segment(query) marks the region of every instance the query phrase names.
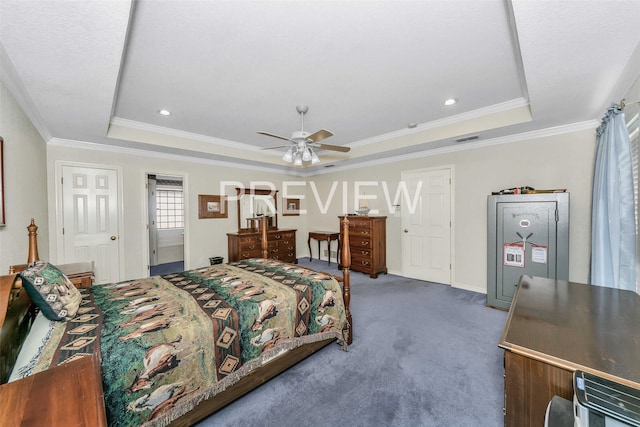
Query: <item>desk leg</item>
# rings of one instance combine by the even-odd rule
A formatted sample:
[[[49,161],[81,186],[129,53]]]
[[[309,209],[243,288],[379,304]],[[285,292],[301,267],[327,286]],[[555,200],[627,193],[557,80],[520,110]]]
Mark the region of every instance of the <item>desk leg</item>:
[[[309,256],[309,261],[312,261],[312,253],[310,243],[311,238],[309,235],[308,240]]]
[[[328,265],[330,265],[330,253],[331,243],[331,239],[329,236],[327,239],[328,255]]]

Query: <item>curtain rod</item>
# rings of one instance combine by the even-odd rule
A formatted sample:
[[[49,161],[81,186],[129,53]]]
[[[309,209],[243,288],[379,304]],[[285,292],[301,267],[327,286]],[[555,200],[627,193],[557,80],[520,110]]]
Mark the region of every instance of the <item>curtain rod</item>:
[[[619,110],[623,110],[627,105],[640,104],[640,100],[636,101],[628,102],[626,102],[624,98],[620,101],[619,106]]]

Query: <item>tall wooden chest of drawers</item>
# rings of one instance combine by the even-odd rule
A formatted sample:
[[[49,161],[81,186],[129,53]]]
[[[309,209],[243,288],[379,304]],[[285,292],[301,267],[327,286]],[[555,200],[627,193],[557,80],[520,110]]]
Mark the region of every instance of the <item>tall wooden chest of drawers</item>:
[[[233,262],[250,258],[262,258],[261,244],[262,238],[260,232],[249,232],[247,233],[228,233],[228,252],[229,262]],[[297,263],[296,250],[296,229],[267,230],[268,254],[269,258],[277,259],[284,262],[293,263]]]
[[[386,216],[349,216],[349,243],[351,254],[351,270],[369,274],[371,278],[377,278],[379,273],[387,274],[386,259]],[[345,217],[341,216],[340,221]]]

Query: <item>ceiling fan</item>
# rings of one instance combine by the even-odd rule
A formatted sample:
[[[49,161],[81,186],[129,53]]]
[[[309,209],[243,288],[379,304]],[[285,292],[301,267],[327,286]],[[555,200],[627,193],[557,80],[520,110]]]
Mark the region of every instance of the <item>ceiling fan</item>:
[[[257,133],[291,142],[291,145],[284,145],[262,148],[265,149],[271,149],[289,147],[282,158],[285,162],[292,163],[297,166],[301,166],[305,162],[310,162],[315,165],[320,161],[317,155],[313,150],[313,148],[343,152],[350,152],[350,147],[339,146],[326,144],[321,144],[320,141],[332,136],[334,134],[324,128],[313,133],[306,132],[304,129],[304,116],[308,111],[308,106],[304,105],[299,105],[295,108],[300,115],[301,121],[301,130],[293,132],[290,138],[285,137],[262,131],[258,131]]]

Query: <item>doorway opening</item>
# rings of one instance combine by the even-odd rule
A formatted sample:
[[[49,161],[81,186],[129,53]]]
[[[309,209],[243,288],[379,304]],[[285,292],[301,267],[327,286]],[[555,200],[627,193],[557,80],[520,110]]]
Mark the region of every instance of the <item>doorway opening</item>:
[[[149,262],[149,272],[150,276],[174,273],[184,271],[184,241],[185,209],[183,185],[183,177],[177,176],[155,174],[149,173],[147,177]]]

